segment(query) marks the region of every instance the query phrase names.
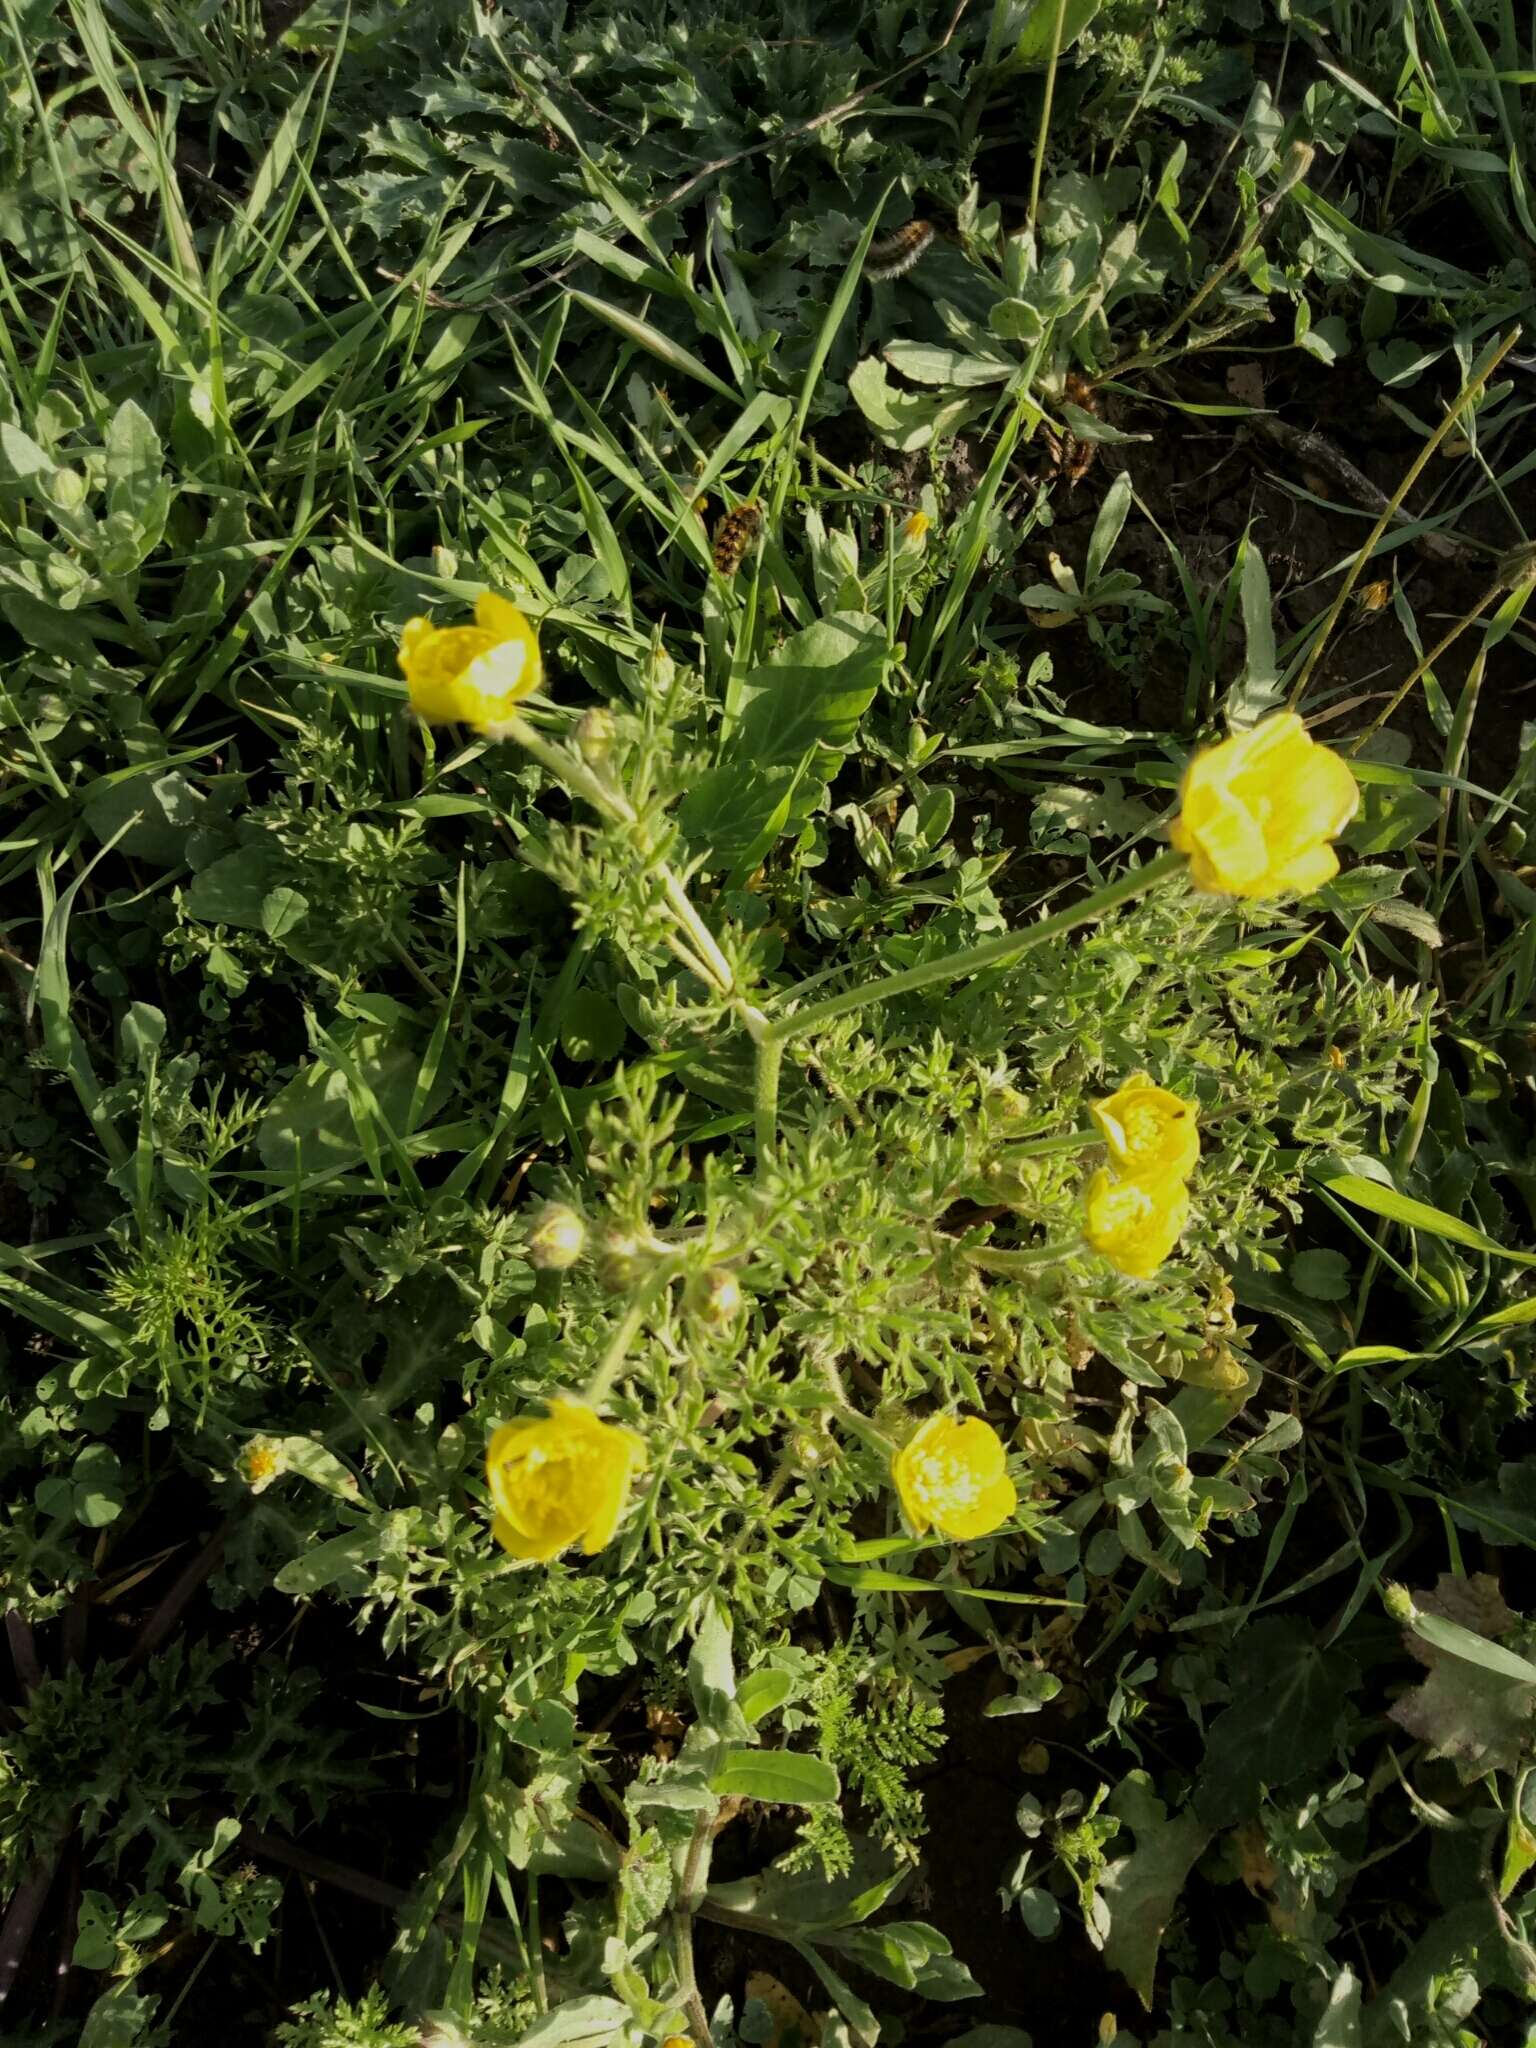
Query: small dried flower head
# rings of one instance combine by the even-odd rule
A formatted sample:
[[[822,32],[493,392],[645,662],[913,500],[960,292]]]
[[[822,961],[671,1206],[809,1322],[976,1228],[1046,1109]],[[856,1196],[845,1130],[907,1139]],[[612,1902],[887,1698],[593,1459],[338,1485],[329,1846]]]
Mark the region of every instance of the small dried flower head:
[[[529,1236],[527,1250],[529,1261],[537,1270],[563,1271],[574,1265],[581,1258],[586,1242],[586,1226],[578,1213],[567,1204],[551,1202],[540,1213]]]
[[[254,1494],[259,1494],[283,1474],[285,1466],[280,1444],[270,1437],[256,1436],[250,1439],[239,1456],[238,1465],[239,1475]]]
[[[733,1321],[742,1310],[742,1290],[733,1272],[723,1266],[709,1269],[696,1280],[692,1292],[692,1306],[703,1321],[714,1327],[721,1327]]]
[[[402,632],[397,659],[408,684],[411,708],[429,724],[458,721],[484,733],[512,716],[518,704],[540,687],[543,670],[535,629],[515,604],[491,591],[476,601],[474,623],[441,628],[422,616],[408,620]]]
[[[1007,1472],[1005,1447],[995,1431],[983,1418],[938,1414],[925,1421],[892,1461],[892,1477],[905,1515],[915,1534],[924,1536],[930,1528],[954,1540],[968,1541],[987,1535],[1010,1519],[1017,1505],[1017,1492]]]
[[[525,1561],[546,1562],[578,1541],[586,1555],[593,1555],[612,1538],[627,1502],[633,1477],[646,1463],[644,1444],[633,1432],[602,1420],[582,1402],[563,1395],[552,1400],[546,1416],[521,1418],[497,1428],[487,1448],[487,1481],[496,1512],[492,1534],[511,1555]]]

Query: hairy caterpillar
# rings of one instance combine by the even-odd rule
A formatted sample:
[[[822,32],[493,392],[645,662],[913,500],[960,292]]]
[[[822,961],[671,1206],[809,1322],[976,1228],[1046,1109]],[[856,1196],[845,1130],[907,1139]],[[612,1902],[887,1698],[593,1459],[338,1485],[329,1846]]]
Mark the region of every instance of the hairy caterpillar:
[[[761,513],[756,501],[749,501],[727,512],[718,523],[712,546],[712,558],[716,569],[724,578],[734,575],[761,528]]]
[[[865,263],[865,276],[872,281],[889,281],[903,276],[915,266],[934,240],[936,231],[931,222],[919,219],[910,222],[890,236],[871,243]]]

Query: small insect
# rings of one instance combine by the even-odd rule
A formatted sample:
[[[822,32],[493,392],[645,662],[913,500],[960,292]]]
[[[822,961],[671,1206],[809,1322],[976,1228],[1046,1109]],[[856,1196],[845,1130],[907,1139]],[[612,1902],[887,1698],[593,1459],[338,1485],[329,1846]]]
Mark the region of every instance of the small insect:
[[[930,221],[918,219],[908,223],[890,236],[873,242],[866,257],[865,276],[872,282],[889,281],[905,275],[916,265],[935,239],[936,229]]]
[[[718,523],[713,540],[712,557],[716,569],[722,577],[733,577],[760,530],[763,518],[756,501],[748,501],[727,512]]]
[[[1047,429],[1044,438],[1058,473],[1069,488],[1080,482],[1094,462],[1096,443],[1083,439],[1069,429],[1059,439]],[[1094,386],[1074,370],[1064,379],[1062,399],[1096,418],[1099,408]]]

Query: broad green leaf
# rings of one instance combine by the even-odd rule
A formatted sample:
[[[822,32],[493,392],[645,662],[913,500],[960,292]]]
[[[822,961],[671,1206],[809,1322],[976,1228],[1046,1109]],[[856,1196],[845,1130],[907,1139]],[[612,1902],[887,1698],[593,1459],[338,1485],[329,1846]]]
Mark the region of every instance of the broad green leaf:
[[[1346,1300],[1353,1290],[1350,1267],[1346,1258],[1338,1252],[1330,1250],[1313,1250],[1299,1254],[1289,1262],[1289,1277],[1293,1285],[1302,1293],[1312,1299],[1326,1302]]]
[[[345,1579],[360,1589],[362,1568],[379,1557],[387,1526],[377,1519],[350,1531],[308,1547],[278,1570],[273,1582],[277,1591],[299,1597],[305,1597]]]
[[[163,451],[152,422],[134,400],[127,399],[116,409],[105,435],[105,470],[108,486],[108,513],[125,515],[135,525],[151,524],[146,516],[160,495],[169,504],[169,493],[162,481]],[[163,529],[165,515],[161,510],[158,523]]]
[[[1053,45],[1061,52],[1068,50],[1098,13],[1104,0],[1034,0],[1012,54],[1013,64],[1029,68],[1042,68],[1050,62]]]
[[[1214,1832],[1189,1812],[1170,1819],[1162,1802],[1152,1795],[1150,1778],[1141,1771],[1131,1773],[1110,1800],[1110,1808],[1128,1823],[1135,1836],[1134,1852],[1111,1863],[1099,1879],[1098,1892],[1109,1912],[1109,1928],[1104,1940],[1104,1958],[1133,1988],[1146,2009],[1151,2010],[1156,1965],[1162,1939],[1190,1871]]]
[[[884,363],[876,356],[862,360],[848,378],[848,389],[856,404],[884,445],[902,453],[913,453],[929,446],[938,435],[953,432],[973,409],[970,401],[923,392],[905,392],[890,382]]]
[[[278,1440],[276,1447],[281,1466],[341,1499],[356,1501],[359,1495],[358,1481],[339,1458],[316,1439],[309,1437],[288,1436]]]
[[[786,640],[744,678],[740,728],[731,750],[734,757],[761,767],[798,764],[813,748],[843,749],[852,742],[860,720],[880,687],[893,654],[882,623],[867,613],[839,612],[818,620]]]
[[[520,2036],[520,2048],[606,2048],[619,2037],[630,2017],[627,2007],[607,1996],[589,1996],[561,2003]]]
[[[747,1721],[754,1726],[784,1704],[794,1690],[794,1681],[788,1672],[771,1668],[764,1668],[753,1672],[743,1679],[737,1689],[737,1702]]]
[[[1471,1664],[1504,1680],[1521,1682],[1528,1686],[1536,1686],[1536,1664],[1444,1616],[1418,1613],[1411,1624],[1414,1634],[1433,1647],[1462,1662]]]
[[[762,1801],[811,1806],[834,1803],[840,1795],[836,1770],[819,1758],[786,1750],[727,1749],[710,1780],[710,1789],[719,1797],[735,1796]]]
[[[1361,2015],[1361,1985],[1346,1964],[1330,1987],[1327,2004],[1314,2032],[1311,2048],[1362,2048]]]
[[[1487,1233],[1435,1207],[1358,1176],[1346,1174],[1319,1180],[1330,1194],[1384,1218],[1464,1246],[1526,1265],[1536,1265],[1536,1253],[1524,1252],[1502,1245]]]

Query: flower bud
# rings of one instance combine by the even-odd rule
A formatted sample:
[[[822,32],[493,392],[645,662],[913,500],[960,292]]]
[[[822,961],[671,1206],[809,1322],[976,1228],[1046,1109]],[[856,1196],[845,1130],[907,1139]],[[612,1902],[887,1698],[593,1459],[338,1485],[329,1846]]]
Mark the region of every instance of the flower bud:
[[[617,725],[612,713],[600,706],[585,712],[577,723],[574,733],[576,749],[590,768],[599,769],[606,764],[617,735]]]
[[[905,542],[915,545],[921,543],[926,535],[931,523],[926,513],[919,508],[911,514],[902,527],[902,537]]]
[[[698,1277],[691,1291],[691,1306],[702,1321],[714,1327],[722,1327],[732,1322],[742,1309],[742,1292],[735,1275],[725,1267],[714,1267]]]
[[[614,1293],[627,1291],[638,1277],[641,1265],[641,1251],[637,1239],[628,1232],[609,1230],[602,1239],[599,1258],[599,1277],[604,1287]]]
[[[578,1213],[565,1203],[552,1202],[545,1206],[535,1223],[527,1244],[527,1255],[530,1263],[538,1270],[563,1271],[574,1265],[582,1256],[586,1240],[586,1227]]]
[[[984,1099],[984,1109],[989,1120],[996,1123],[1015,1124],[1022,1122],[1030,1112],[1027,1098],[1017,1089],[1005,1085],[989,1089]]]

